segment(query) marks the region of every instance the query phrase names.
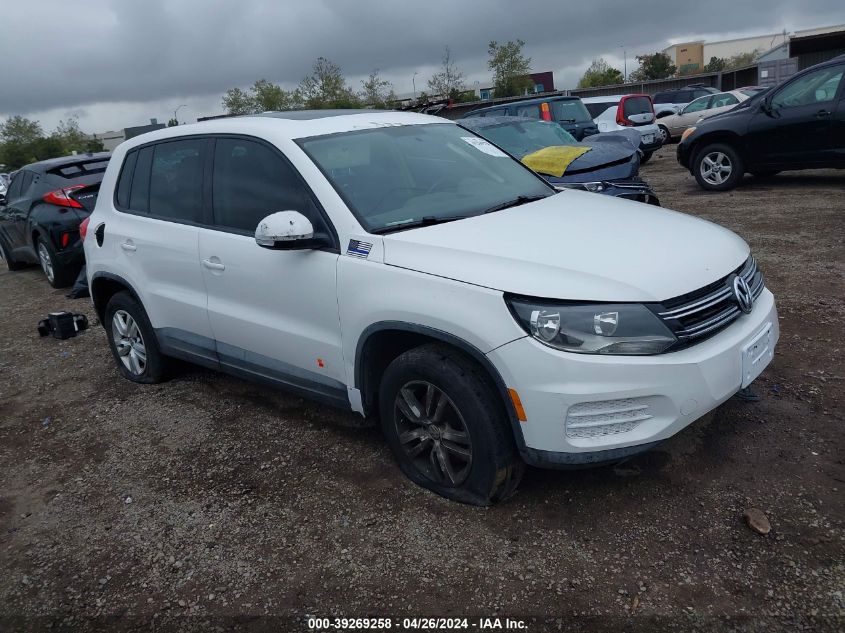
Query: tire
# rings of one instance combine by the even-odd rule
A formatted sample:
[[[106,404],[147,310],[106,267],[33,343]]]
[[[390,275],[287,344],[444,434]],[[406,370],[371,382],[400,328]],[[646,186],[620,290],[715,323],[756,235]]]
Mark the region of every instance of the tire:
[[[751,173],[755,178],[763,180],[771,178],[775,176],[781,172],[777,170],[773,170],[771,171],[756,171]]]
[[[640,160],[640,164],[646,164],[651,158],[654,152],[650,151],[651,152],[644,152]]]
[[[744,173],[744,165],[740,156],[732,146],[720,142],[703,147],[696,155],[692,164],[692,172],[698,183],[703,189],[711,191],[724,191],[734,188],[742,178]],[[719,171],[715,171],[718,165]]]
[[[661,137],[661,142],[663,146],[671,142],[671,135],[668,128],[663,125],[658,125],[660,131]]]
[[[0,239],[0,259],[10,271],[15,271],[20,270],[26,267],[26,264],[18,261],[12,256],[11,251],[6,245],[2,237]],[[0,263],[0,267],[4,264]]]
[[[451,500],[482,506],[499,502],[514,494],[525,470],[517,452],[512,431],[503,406],[477,364],[453,348],[439,344],[427,344],[401,354],[386,369],[379,388],[379,407],[383,433],[403,472],[415,483]]]
[[[142,305],[127,292],[119,292],[109,300],[105,312],[104,325],[112,353],[119,370],[126,379],[137,383],[152,384],[161,382],[166,378],[167,368],[167,359],[161,352],[153,329]]]
[[[78,271],[63,266],[59,263],[54,250],[47,239],[40,235],[36,241],[36,252],[42,271],[50,284],[54,288],[63,288],[69,286],[75,281]]]

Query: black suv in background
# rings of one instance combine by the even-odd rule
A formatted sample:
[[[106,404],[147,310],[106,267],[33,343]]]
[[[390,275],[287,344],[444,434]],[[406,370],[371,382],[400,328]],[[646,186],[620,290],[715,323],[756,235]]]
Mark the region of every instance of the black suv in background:
[[[825,168],[845,168],[845,54],[809,68],[791,77],[776,87],[750,98],[729,111],[706,118],[685,132],[677,148],[677,157],[680,164],[689,169],[703,189],[719,191],[734,188],[746,172],[761,177],[771,176],[780,171]]]
[[[102,152],[52,159],[28,165],[16,172],[8,188],[5,204],[0,207],[0,259],[4,260],[10,270],[17,270],[29,264],[40,264],[50,284],[57,288],[69,285],[74,281],[84,260],[81,241],[79,237],[79,225],[93,210],[101,182],[111,153]]]

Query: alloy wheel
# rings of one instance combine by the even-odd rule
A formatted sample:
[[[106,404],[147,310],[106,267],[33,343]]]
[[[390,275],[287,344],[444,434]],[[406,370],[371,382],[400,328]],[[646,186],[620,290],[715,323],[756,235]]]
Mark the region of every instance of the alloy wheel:
[[[454,403],[441,389],[426,381],[412,381],[405,384],[396,395],[394,406],[394,422],[401,447],[412,463],[423,475],[440,484],[448,486],[458,486],[467,479],[472,463],[472,445],[470,435],[462,415]]]
[[[54,280],[54,269],[52,260],[46,246],[43,242],[39,242],[38,247],[38,253],[40,265],[48,280],[52,283]]]
[[[665,127],[659,126],[659,131],[661,138],[661,144],[665,144],[669,142],[669,135],[668,131]]]
[[[123,310],[117,310],[112,317],[112,334],[119,358],[126,369],[135,375],[142,375],[146,367],[147,357],[143,337],[137,323],[129,313]]]
[[[715,151],[709,153],[703,157],[699,167],[702,178],[708,183],[712,185],[722,185],[731,175],[733,168],[730,158],[722,152]]]

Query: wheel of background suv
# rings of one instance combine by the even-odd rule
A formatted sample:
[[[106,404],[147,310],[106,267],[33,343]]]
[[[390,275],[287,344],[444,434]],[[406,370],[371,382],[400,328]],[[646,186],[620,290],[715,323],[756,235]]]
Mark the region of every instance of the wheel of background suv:
[[[658,125],[661,138],[661,143],[664,145],[671,141],[671,136],[667,127],[662,125]]]
[[[104,324],[107,334],[109,344],[119,370],[124,377],[134,382],[149,384],[161,382],[165,378],[167,358],[160,351],[154,332],[147,315],[141,304],[127,292],[119,292],[112,297],[106,307]]]
[[[652,156],[653,155],[653,151],[649,152],[644,152],[640,160],[640,164],[644,164],[648,162]]]
[[[78,271],[69,270],[59,264],[54,251],[52,247],[49,243],[43,236],[39,236],[36,243],[36,249],[40,265],[50,285],[55,288],[62,288],[71,285],[77,276]]]
[[[519,458],[506,414],[477,364],[453,348],[438,344],[429,344],[405,352],[394,360],[385,371],[379,390],[380,415],[383,432],[402,470],[412,481],[449,499],[476,505],[489,505],[507,498],[515,492],[524,471],[524,465]]]
[[[751,173],[755,178],[763,180],[771,178],[775,176],[781,172],[777,170],[773,170],[771,171],[756,171]]]
[[[0,238],[0,261],[5,262],[6,267],[11,271],[21,270],[27,265],[17,261],[11,254],[11,250],[5,244],[3,238]]]
[[[707,190],[716,191],[722,191],[734,188],[741,179],[744,173],[744,167],[740,157],[733,147],[727,144],[715,143],[702,148],[697,154],[693,162],[693,174],[701,187]]]

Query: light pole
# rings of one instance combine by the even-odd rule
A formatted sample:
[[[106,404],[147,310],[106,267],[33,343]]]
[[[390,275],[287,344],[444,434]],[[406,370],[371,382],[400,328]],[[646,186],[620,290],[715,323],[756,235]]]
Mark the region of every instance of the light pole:
[[[620,48],[623,48],[623,83],[628,81],[627,80],[627,60],[626,51],[624,45],[620,44]]]
[[[186,104],[180,104],[174,111],[174,120],[176,123],[177,126],[178,124],[178,112],[181,108],[186,107],[187,107]]]
[[[414,99],[416,99],[416,93],[415,82],[415,78],[418,73],[418,71],[415,71],[413,74],[412,79],[413,91]]]

